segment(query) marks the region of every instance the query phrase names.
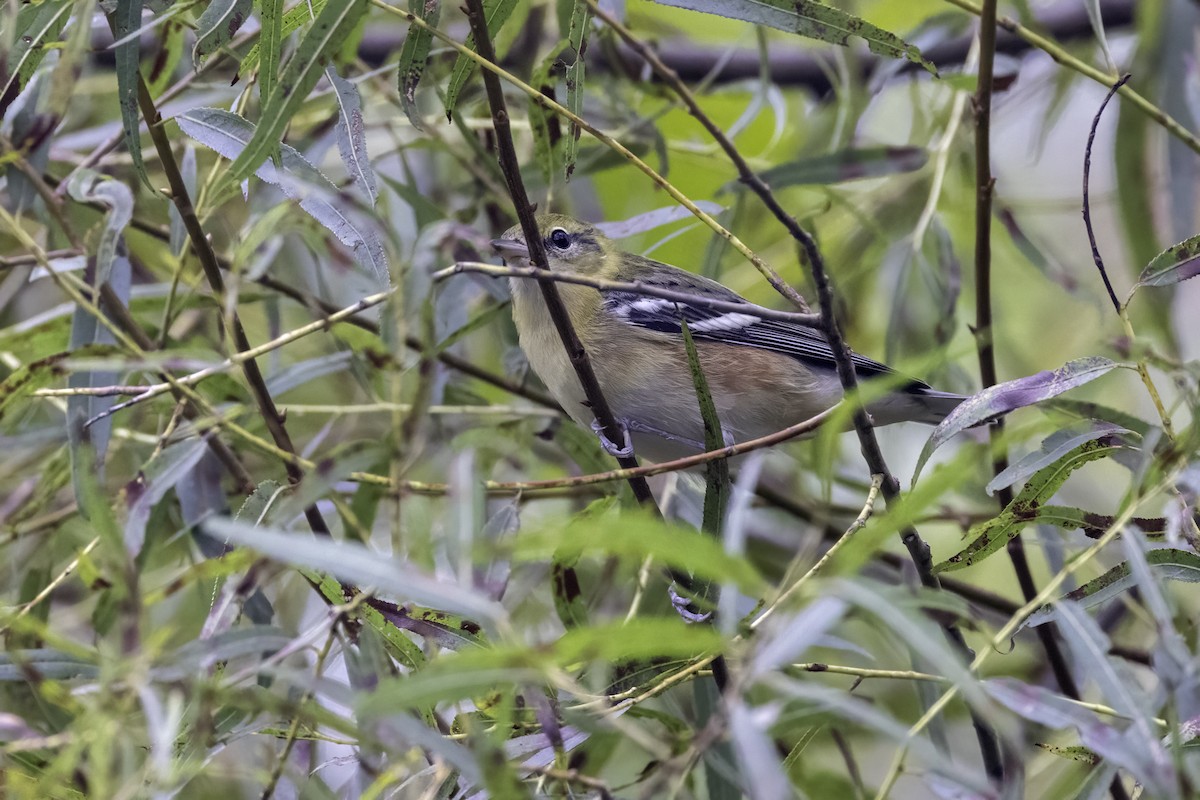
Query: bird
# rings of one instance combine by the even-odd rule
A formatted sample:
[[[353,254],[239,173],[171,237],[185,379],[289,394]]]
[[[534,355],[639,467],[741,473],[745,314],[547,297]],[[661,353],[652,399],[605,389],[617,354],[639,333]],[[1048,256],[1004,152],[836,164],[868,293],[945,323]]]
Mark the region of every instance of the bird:
[[[513,316],[520,344],[531,368],[574,421],[597,432],[606,451],[616,455],[636,454],[658,463],[705,451],[704,425],[682,334],[684,322],[693,338],[727,445],[768,435],[810,418],[838,404],[844,396],[833,353],[821,329],[800,322],[766,319],[750,314],[629,291],[607,290],[560,282],[557,286],[574,328],[590,358],[599,386],[626,434],[626,442],[609,442],[595,421],[578,378],[551,317],[537,281],[510,276]],[[551,272],[653,286],[690,295],[759,308],[720,283],[669,264],[624,251],[595,226],[566,215],[548,213],[535,216]],[[865,405],[874,426],[910,421],[937,424],[966,398],[962,395],[935,390],[922,381],[899,376],[885,365],[853,352],[852,363],[860,382],[890,377],[894,389]],[[519,224],[490,243],[510,267],[531,267],[529,249]]]

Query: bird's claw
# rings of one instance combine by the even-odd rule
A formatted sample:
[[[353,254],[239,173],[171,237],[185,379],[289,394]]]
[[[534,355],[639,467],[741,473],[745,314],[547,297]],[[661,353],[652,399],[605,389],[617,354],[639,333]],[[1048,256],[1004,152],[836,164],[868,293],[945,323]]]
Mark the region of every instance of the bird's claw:
[[[616,420],[622,432],[623,440],[623,446],[618,446],[607,437],[604,431],[604,427],[599,421],[594,419],[591,424],[591,428],[599,439],[602,448],[609,454],[617,458],[627,458],[633,455],[634,450],[628,425],[620,420]]]
[[[693,611],[693,602],[692,600],[677,593],[673,582],[668,588],[668,592],[672,605],[681,618],[690,623],[700,623],[708,621],[712,616],[712,611],[702,612]]]

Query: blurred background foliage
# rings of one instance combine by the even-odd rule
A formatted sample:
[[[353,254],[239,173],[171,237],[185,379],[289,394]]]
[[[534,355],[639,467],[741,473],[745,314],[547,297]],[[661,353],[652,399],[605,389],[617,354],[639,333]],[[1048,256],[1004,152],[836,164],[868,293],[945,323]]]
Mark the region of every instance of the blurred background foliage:
[[[1200,6],[1190,0],[1020,0],[1000,3],[991,117],[993,334],[999,378],[1022,396],[982,395],[982,413],[1016,407],[1000,440],[1012,463],[1012,505],[995,486],[987,429],[968,429],[927,456],[930,428],[906,424],[877,432],[905,494],[884,511],[853,435],[832,429],[739,463],[722,536],[700,533],[697,479],[656,476],[651,485],[671,522],[638,509],[620,480],[574,480],[615,466],[546,396],[517,347],[502,279],[434,273],[459,261],[495,261],[487,241],[516,222],[463,8],[435,1],[4,0],[0,33],[0,548],[0,753],[6,797],[74,797],[1188,797],[1200,786],[1196,612],[1197,380],[1197,226]],[[976,338],[978,6],[969,0],[811,2],[600,2],[680,75],[709,117],[819,244],[834,285],[840,322],[853,348],[949,391],[980,391]],[[583,0],[487,0],[486,6],[528,191],[538,207],[612,224],[624,247],[716,278],[763,306],[787,306],[745,259],[618,152],[530,102],[513,75],[624,145],[741,239],[815,306],[816,294],[796,244],[662,78]],[[1105,93],[1124,71],[1134,76],[1098,121],[1089,184],[1097,247],[1121,301],[1115,314],[1096,268],[1081,215],[1084,145]],[[714,623],[688,625],[671,610],[664,567],[722,588]],[[930,546],[942,588],[923,587],[899,535],[912,523]],[[1023,590],[1003,545],[1016,534],[1026,543],[1033,593]],[[946,559],[974,546],[966,571]]]

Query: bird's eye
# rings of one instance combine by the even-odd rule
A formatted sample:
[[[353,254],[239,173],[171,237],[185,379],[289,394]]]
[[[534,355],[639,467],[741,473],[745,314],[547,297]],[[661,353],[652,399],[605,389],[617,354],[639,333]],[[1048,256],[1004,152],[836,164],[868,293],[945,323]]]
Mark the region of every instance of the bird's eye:
[[[571,243],[571,238],[567,231],[561,228],[556,228],[549,234],[549,241],[551,245],[557,249],[562,250],[568,249]]]

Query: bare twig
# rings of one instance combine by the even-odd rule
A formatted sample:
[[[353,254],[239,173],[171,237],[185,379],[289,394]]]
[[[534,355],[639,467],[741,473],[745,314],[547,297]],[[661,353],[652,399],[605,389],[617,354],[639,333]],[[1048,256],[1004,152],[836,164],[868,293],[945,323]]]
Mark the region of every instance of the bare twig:
[[[483,274],[498,277],[512,277],[554,281],[592,287],[602,291],[619,291],[637,293],[679,302],[716,311],[739,313],[762,319],[791,322],[816,327],[821,322],[818,314],[779,311],[754,304],[719,300],[711,297],[687,292],[675,291],[640,281],[628,282],[609,280],[571,273],[552,272],[547,275],[545,270],[534,268],[499,267],[491,264],[471,262],[459,262],[432,275],[435,280],[442,280],[456,274],[467,273]]]
[[[1110,100],[1131,77],[1131,73],[1125,73],[1109,90],[1094,116],[1086,142],[1082,183],[1082,214],[1093,258],[1115,311],[1120,315],[1122,307],[1111,282],[1099,251],[1092,223],[1090,209],[1089,188],[1092,148],[1102,114]]]

